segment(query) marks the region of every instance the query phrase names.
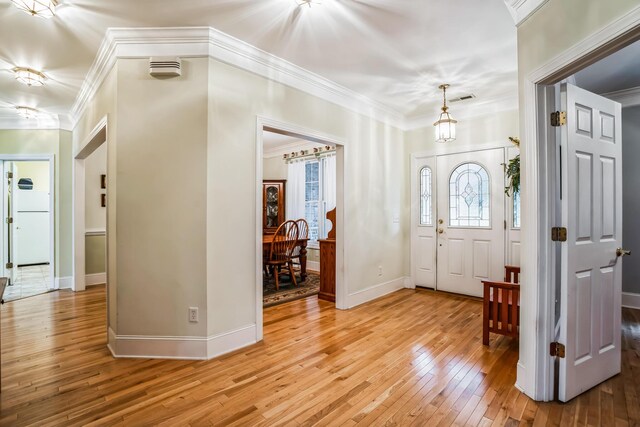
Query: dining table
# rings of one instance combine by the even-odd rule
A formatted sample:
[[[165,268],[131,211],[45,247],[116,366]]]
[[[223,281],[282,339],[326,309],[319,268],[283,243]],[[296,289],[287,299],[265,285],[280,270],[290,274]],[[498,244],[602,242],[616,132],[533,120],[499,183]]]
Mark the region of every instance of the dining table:
[[[297,243],[296,246],[300,248],[300,273],[301,281],[305,280],[307,276],[306,270],[307,258],[307,248],[308,238],[303,239],[297,239]],[[272,242],[275,234],[263,234],[263,257],[268,255],[270,248]],[[278,237],[283,239],[283,236]]]

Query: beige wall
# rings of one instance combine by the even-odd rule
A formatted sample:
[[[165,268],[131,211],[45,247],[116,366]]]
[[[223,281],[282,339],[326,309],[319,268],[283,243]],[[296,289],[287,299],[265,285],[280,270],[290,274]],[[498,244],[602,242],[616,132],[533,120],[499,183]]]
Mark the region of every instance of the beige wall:
[[[30,178],[33,182],[33,191],[45,192],[49,192],[50,188],[50,180],[49,161],[21,161],[16,163],[18,180],[22,178]]]
[[[85,238],[85,274],[89,275],[91,274],[104,273],[106,270],[106,240],[104,235],[87,235]]]
[[[85,159],[85,165],[85,229],[88,231],[105,231],[106,227],[106,207],[101,207],[101,195],[106,193],[106,189],[101,189],[101,175],[106,173],[107,162],[106,155],[107,155],[106,144],[103,144]]]
[[[55,277],[68,277],[72,275],[71,249],[72,245],[72,237],[71,233],[72,223],[71,213],[72,193],[71,166],[70,158],[71,154],[71,132],[56,130],[0,130],[0,154],[54,154],[54,176],[55,180],[54,211],[55,217],[54,234],[55,258]]]
[[[263,163],[263,175],[264,179],[280,180],[287,179],[288,171],[287,165],[281,156],[276,156],[278,157],[264,158]]]

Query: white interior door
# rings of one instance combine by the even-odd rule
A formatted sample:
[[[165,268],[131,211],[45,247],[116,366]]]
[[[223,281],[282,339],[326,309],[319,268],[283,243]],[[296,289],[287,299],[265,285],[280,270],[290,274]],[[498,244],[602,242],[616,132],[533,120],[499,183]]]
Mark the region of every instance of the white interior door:
[[[412,253],[413,279],[416,286],[432,288],[436,288],[436,242],[435,195],[435,157],[414,159],[412,170],[413,207],[411,212],[414,212],[412,223]]]
[[[559,399],[567,401],[620,372],[621,360],[621,260],[615,255],[622,242],[621,106],[617,103],[568,84],[563,84],[561,90],[562,110],[567,112],[567,124],[561,128],[562,164],[562,225],[567,228],[567,241],[562,243],[560,321],[560,342],[565,345],[565,357],[559,361]]]
[[[437,290],[475,296],[482,296],[481,279],[502,280],[505,261],[504,251],[505,245],[505,236],[504,152],[504,148],[441,156],[437,158],[438,241],[437,248]]]

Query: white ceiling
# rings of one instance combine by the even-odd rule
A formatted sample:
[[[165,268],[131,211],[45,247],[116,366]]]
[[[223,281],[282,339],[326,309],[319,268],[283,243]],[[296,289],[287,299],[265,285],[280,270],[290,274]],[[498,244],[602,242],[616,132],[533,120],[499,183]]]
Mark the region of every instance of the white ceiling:
[[[602,94],[607,94],[633,88],[640,87],[640,42],[636,42],[603,59],[582,70],[575,74],[575,83],[580,87],[595,93]]]
[[[62,0],[53,19],[47,20],[30,17],[12,6],[9,0],[0,0],[0,117],[16,117],[11,106],[26,105],[54,115],[68,114],[108,27],[160,27],[211,26],[377,101],[413,120],[423,117],[431,121],[440,107],[441,95],[436,86],[444,82],[452,84],[449,95],[453,97],[474,93],[477,99],[452,105],[452,115],[474,106],[481,111],[487,105],[497,103],[513,108],[517,106],[516,28],[503,0],[324,0],[320,6],[299,8],[294,0],[116,0]],[[26,66],[44,71],[51,78],[45,87],[29,88],[16,83],[10,70],[16,66]]]

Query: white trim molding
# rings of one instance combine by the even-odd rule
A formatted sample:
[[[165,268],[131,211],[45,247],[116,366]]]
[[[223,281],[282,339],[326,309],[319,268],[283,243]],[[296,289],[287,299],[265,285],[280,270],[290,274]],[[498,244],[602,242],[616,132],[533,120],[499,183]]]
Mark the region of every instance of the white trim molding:
[[[68,276],[66,277],[55,277],[55,284],[54,282],[55,289],[72,289],[73,287],[73,278],[72,276]]]
[[[622,106],[622,108],[631,107],[640,105],[640,86],[632,88],[616,91],[603,94],[602,96],[606,97],[620,103]]]
[[[114,357],[119,358],[181,359],[188,360],[208,360],[256,343],[256,325],[254,324],[231,331],[206,337],[188,336],[151,336],[129,335],[118,335],[109,327],[109,340],[108,347]]]
[[[622,306],[627,308],[638,309],[640,310],[640,295],[639,293],[635,293],[623,292],[622,295]]]
[[[85,231],[85,236],[106,236],[106,230],[102,229],[91,229]]]
[[[405,289],[407,277],[401,277],[387,282],[381,283],[356,292],[348,295],[347,298],[347,306],[349,309],[368,302],[397,291],[401,289]]]
[[[517,27],[518,26],[532,15],[539,9],[546,4],[550,0],[504,0],[507,7]]]
[[[141,58],[155,56],[203,57],[209,57],[237,67],[328,101],[353,111],[400,128],[404,126],[404,115],[378,102],[249,44],[211,27],[170,27],[168,28],[112,28],[108,29],[94,61],[80,90],[71,112],[72,123],[74,127],[93,98],[118,58]]]
[[[99,273],[89,274],[85,275],[85,286],[90,286],[106,284],[106,272],[101,272],[103,273]]]

